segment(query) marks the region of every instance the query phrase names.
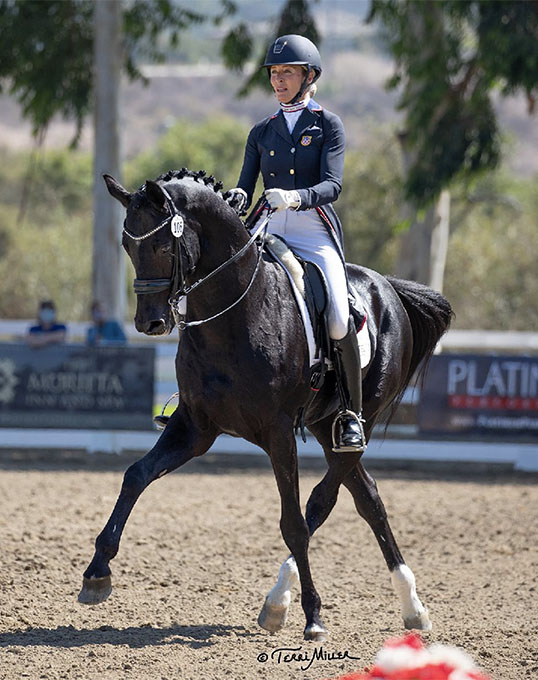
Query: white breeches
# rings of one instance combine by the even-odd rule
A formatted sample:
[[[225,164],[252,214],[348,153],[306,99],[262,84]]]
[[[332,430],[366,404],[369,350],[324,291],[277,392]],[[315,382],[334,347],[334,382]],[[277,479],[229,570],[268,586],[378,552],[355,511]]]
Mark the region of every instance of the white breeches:
[[[310,209],[305,211],[298,211],[286,210],[274,213],[269,221],[268,233],[275,234],[284,238],[289,246],[297,255],[305,260],[313,262],[319,266],[323,272],[327,281],[330,299],[328,313],[329,332],[331,339],[338,340],[344,337],[348,331],[349,307],[346,276],[343,263],[333,241],[316,210]]]

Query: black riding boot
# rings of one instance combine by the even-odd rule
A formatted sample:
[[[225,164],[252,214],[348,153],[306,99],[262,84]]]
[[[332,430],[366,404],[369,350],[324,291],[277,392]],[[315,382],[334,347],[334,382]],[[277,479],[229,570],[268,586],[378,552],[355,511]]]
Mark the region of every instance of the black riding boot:
[[[333,423],[333,452],[363,452],[366,447],[362,416],[362,379],[359,350],[356,335],[356,330],[352,317],[350,317],[348,334],[339,341],[333,341],[334,349],[334,363],[341,401],[341,409]]]

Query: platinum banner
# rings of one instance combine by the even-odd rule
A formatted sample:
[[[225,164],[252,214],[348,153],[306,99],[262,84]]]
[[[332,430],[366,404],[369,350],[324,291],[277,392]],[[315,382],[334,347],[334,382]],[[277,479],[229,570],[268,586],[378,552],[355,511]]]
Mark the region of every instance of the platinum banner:
[[[60,345],[35,349],[22,344],[0,344],[0,427],[20,428],[54,428],[151,430],[152,426],[154,379],[154,349],[145,347],[89,347],[81,345]]]
[[[459,354],[434,355],[427,370],[419,404],[418,415],[419,430],[425,433],[454,434],[483,434],[512,435],[519,433],[527,437],[538,438],[538,357]]]

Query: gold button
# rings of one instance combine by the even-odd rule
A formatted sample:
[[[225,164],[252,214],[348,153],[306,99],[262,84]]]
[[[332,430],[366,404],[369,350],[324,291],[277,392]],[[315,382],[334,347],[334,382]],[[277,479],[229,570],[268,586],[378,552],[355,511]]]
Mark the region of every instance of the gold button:
[[[274,150],[270,150],[270,156],[274,156],[275,155],[275,151]]]
[[[294,169],[290,169],[290,174],[292,175],[296,174],[295,173]]]

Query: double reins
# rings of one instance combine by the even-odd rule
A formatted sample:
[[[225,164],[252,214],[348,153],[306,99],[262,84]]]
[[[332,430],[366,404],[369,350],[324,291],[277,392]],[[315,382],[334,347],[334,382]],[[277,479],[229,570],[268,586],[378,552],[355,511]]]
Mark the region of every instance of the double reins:
[[[165,188],[161,187],[167,206],[169,214],[161,223],[151,230],[140,236],[135,235],[124,227],[123,234],[135,241],[141,241],[150,237],[166,226],[170,221],[170,227],[173,237],[173,269],[171,278],[151,279],[141,279],[135,278],[133,286],[135,294],[153,294],[169,290],[171,293],[168,300],[176,324],[180,330],[204,324],[225,314],[242,301],[252,287],[260,265],[263,249],[262,243],[258,247],[256,265],[246,289],[237,300],[223,310],[208,318],[194,321],[185,321],[179,311],[179,305],[181,300],[186,297],[194,290],[222,271],[239,258],[251,247],[262,232],[266,234],[269,221],[274,211],[269,208],[266,216],[244,246],[215,269],[189,286],[186,285],[181,249],[182,245],[189,260],[190,256],[182,240],[184,229],[184,219],[179,213],[171,197]]]

